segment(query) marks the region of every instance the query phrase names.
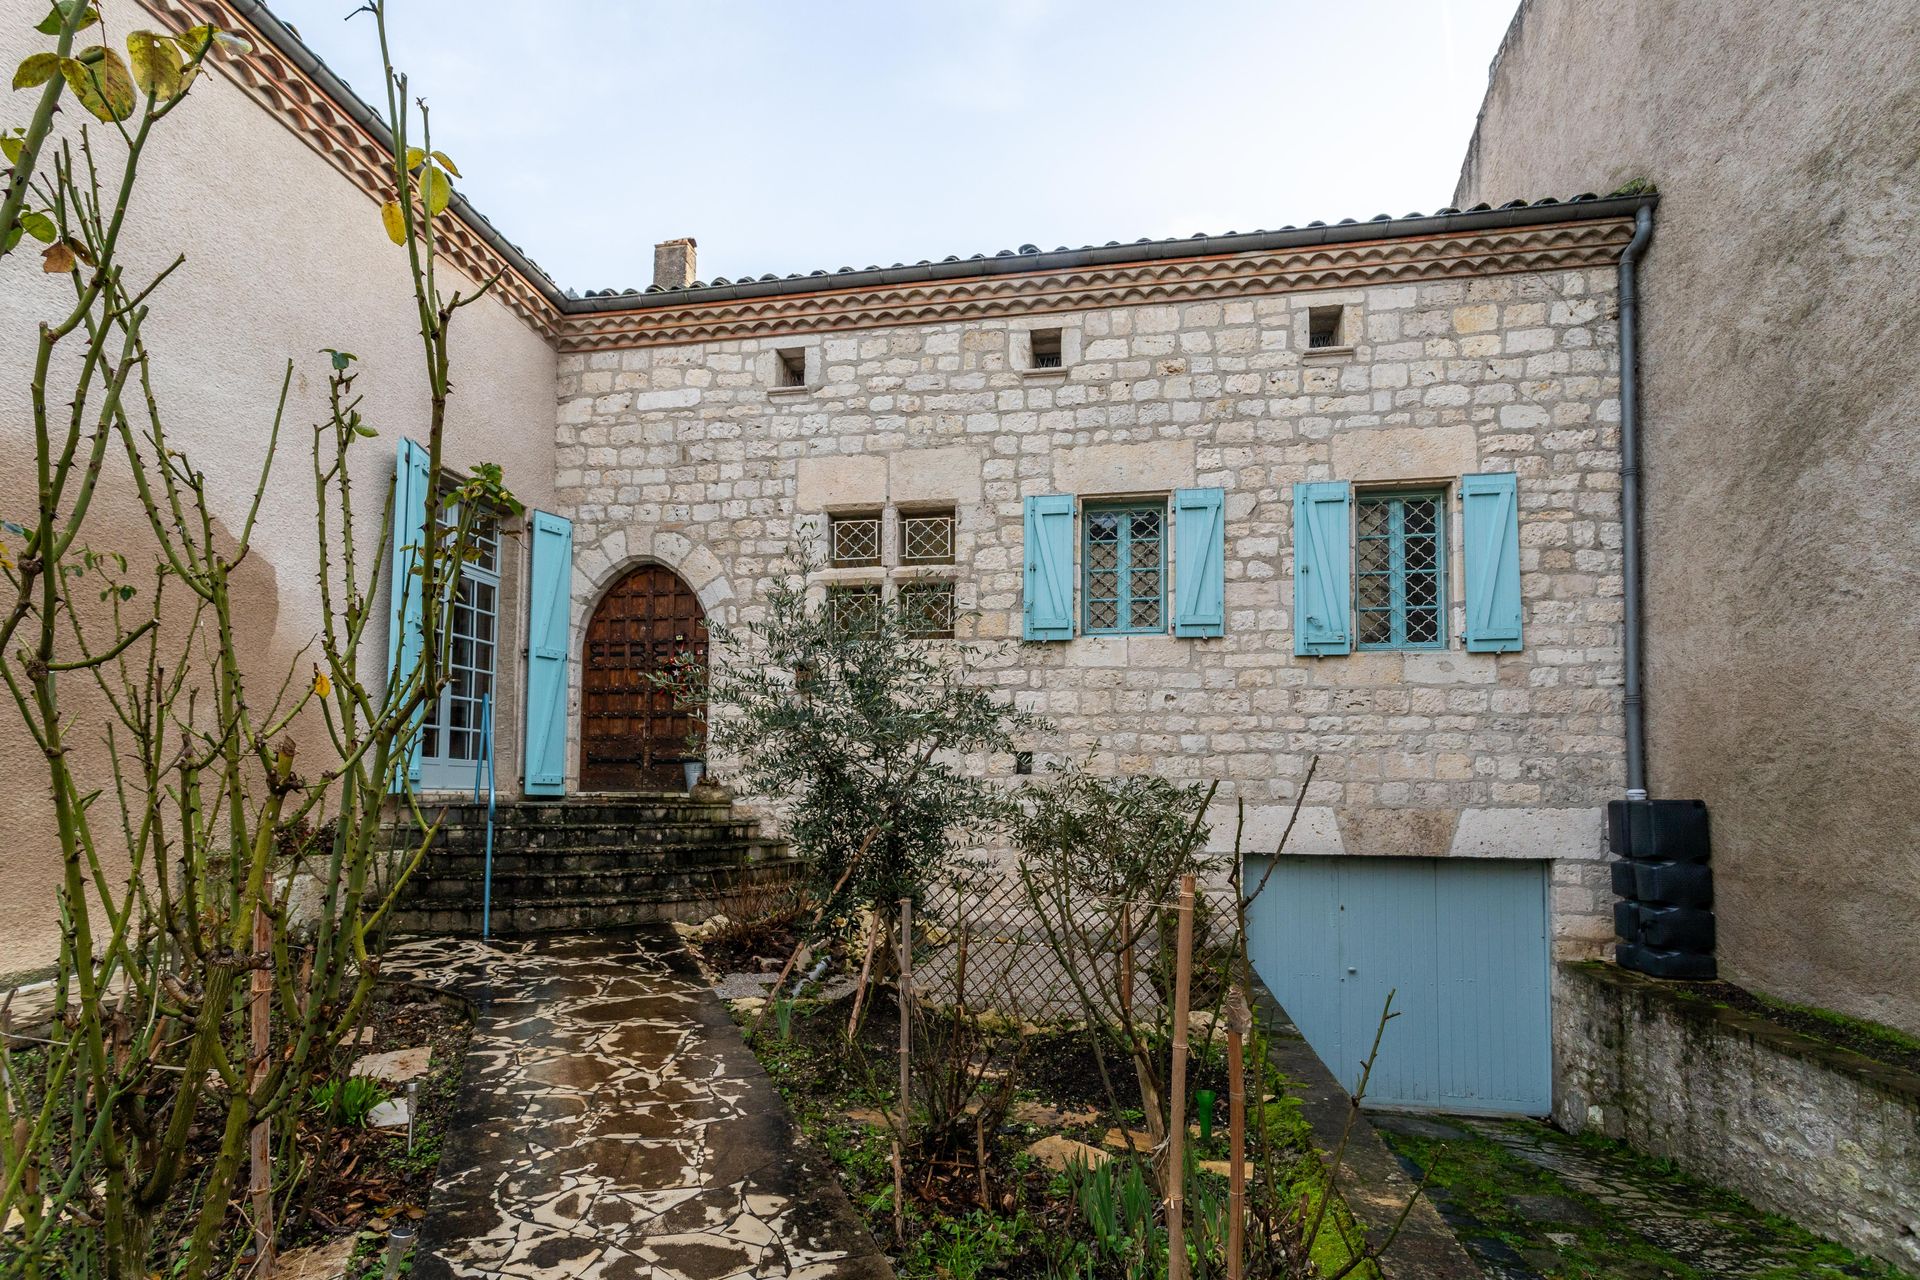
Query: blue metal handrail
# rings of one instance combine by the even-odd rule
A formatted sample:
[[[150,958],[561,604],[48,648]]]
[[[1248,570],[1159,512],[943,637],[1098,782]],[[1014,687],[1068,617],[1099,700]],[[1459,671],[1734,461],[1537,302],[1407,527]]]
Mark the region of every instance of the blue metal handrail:
[[[492,862],[496,795],[493,744],[493,721],[490,692],[482,699],[482,756],[475,759],[474,800],[477,805],[479,799],[481,770],[484,763],[487,782],[487,816],[483,870],[483,905],[482,934],[483,940],[490,937],[490,917]]]

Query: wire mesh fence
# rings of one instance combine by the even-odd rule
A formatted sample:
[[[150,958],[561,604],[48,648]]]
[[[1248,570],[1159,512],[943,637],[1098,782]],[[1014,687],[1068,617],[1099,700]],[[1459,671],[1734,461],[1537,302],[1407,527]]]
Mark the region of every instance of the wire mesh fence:
[[[1157,1015],[1170,988],[1174,956],[1174,902],[1124,902],[1047,884],[1032,889],[1014,865],[990,865],[951,869],[929,885],[915,920],[914,988],[921,998],[939,1005],[959,1003],[1036,1023],[1102,1015],[1124,990],[1137,1017]],[[1235,893],[1231,885],[1206,886],[1196,900],[1195,947],[1202,954],[1232,945]]]

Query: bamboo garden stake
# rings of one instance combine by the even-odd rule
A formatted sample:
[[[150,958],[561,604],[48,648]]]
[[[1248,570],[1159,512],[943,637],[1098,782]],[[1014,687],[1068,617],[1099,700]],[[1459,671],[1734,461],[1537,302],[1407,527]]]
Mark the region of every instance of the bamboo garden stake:
[[[1167,1225],[1169,1251],[1168,1280],[1187,1280],[1188,1271],[1184,1240],[1184,1141],[1186,1136],[1185,1105],[1195,876],[1188,873],[1181,878],[1179,895],[1172,1058],[1169,1101]]]
[[[899,902],[900,937],[899,952],[899,1076],[898,1117],[893,1146],[894,1200],[894,1227],[896,1244],[904,1244],[904,1159],[903,1142],[909,1117],[912,960],[911,938],[912,898],[901,898]]]
[[[1229,993],[1225,1010],[1227,1034],[1230,1112],[1229,1117],[1230,1146],[1229,1161],[1229,1212],[1227,1246],[1227,1280],[1242,1280],[1246,1207],[1245,1128],[1246,1097],[1243,1052],[1243,1040],[1251,1028],[1251,1011],[1237,983]]]

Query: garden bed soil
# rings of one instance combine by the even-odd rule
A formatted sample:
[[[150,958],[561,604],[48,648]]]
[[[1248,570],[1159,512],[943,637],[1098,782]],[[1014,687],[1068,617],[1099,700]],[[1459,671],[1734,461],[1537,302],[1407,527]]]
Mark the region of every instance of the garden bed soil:
[[[911,1158],[905,1242],[890,1249],[901,1280],[1044,1277],[1083,1273],[1060,1253],[1091,1237],[1070,1179],[1028,1149],[1050,1135],[1121,1157],[1117,1128],[1136,1133],[1143,1125],[1140,1095],[1129,1059],[1114,1051],[1106,1055],[1108,1090],[1083,1029],[1030,1029],[1023,1039],[1005,1032],[987,1052],[989,1092],[1002,1071],[1012,1073],[1015,1102],[1005,1121],[985,1134],[984,1194],[980,1153],[971,1143],[938,1159]],[[803,1134],[833,1160],[850,1197],[878,1241],[893,1242],[891,1128],[887,1119],[897,1091],[898,1011],[893,992],[877,989],[855,1046],[845,1040],[853,997],[794,1003],[781,1018],[769,1015],[753,1047],[786,1099]],[[1304,1177],[1321,1169],[1296,1110],[1286,1100],[1268,1103],[1274,1167],[1291,1205]],[[1207,1140],[1191,1136],[1188,1145],[1199,1161],[1224,1162],[1227,1156],[1227,1076],[1222,1049],[1196,1044],[1189,1074],[1190,1096],[1211,1089],[1218,1097],[1217,1120]],[[1345,1240],[1324,1242],[1344,1251],[1358,1236],[1343,1209],[1331,1214]],[[1208,1193],[1224,1204],[1225,1180],[1219,1164],[1202,1176]],[[760,1011],[756,1005],[738,1015],[749,1028]]]

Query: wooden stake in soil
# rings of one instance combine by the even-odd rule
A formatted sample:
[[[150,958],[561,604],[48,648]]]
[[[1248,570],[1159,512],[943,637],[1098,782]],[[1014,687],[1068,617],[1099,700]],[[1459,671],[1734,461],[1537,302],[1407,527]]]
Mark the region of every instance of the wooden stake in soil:
[[[271,928],[264,906],[256,905],[253,921],[252,940],[257,962],[250,979],[249,1033],[252,1067],[247,1087],[254,1090],[268,1070],[270,1055],[270,999],[273,987],[271,972],[266,963],[272,945]],[[254,1223],[255,1277],[271,1276],[274,1266],[271,1179],[271,1121],[257,1121],[250,1131],[250,1191]]]
[[[1245,1080],[1243,1056],[1243,1039],[1251,1029],[1251,1013],[1239,986],[1235,985],[1228,995],[1225,1011],[1227,1034],[1230,1109],[1229,1124],[1230,1133],[1229,1210],[1227,1249],[1227,1280],[1242,1280],[1244,1263],[1244,1234],[1246,1210],[1245,1141]]]
[[[848,1028],[848,1036],[851,1041],[858,1033],[860,1017],[868,991],[869,980],[882,929],[878,913],[870,910],[867,914],[866,926],[867,940],[864,957],[856,986]]]
[[[897,1104],[897,1121],[893,1146],[894,1198],[894,1229],[896,1244],[904,1244],[904,1163],[903,1142],[910,1113],[910,1050],[912,987],[912,964],[911,931],[912,899],[901,898],[898,905],[900,935],[898,973],[899,1015],[899,1090]]]
[[[1188,874],[1182,877],[1179,897],[1172,1058],[1170,1086],[1170,1124],[1168,1136],[1168,1172],[1166,1210],[1169,1251],[1168,1280],[1187,1280],[1188,1269],[1184,1243],[1184,1143],[1186,1135],[1185,1109],[1195,876]]]

